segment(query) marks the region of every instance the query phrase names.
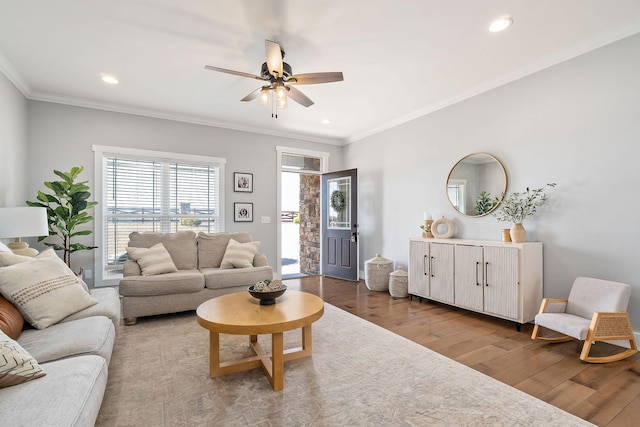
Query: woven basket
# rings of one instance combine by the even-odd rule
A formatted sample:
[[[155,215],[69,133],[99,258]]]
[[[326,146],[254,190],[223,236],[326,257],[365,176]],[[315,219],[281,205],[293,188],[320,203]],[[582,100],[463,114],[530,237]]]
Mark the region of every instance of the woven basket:
[[[390,272],[389,292],[392,297],[397,298],[404,298],[408,297],[408,273],[402,269],[402,266],[399,266],[397,270],[391,273]]]
[[[393,270],[393,261],[382,257],[376,253],[377,256],[365,262],[365,283],[368,289],[374,291],[388,291],[389,287],[389,275]]]

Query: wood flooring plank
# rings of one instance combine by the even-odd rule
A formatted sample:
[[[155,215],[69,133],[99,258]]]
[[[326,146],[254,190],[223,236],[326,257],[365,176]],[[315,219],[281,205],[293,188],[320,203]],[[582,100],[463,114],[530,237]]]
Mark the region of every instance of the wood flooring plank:
[[[637,427],[639,422],[638,418],[640,413],[640,397],[636,397],[614,418],[607,425],[607,427]]]
[[[542,397],[543,400],[555,406],[573,414],[576,415],[573,409],[585,400],[595,392],[595,390],[580,384],[571,381],[567,381],[554,388],[544,395]]]
[[[640,382],[635,374],[627,370],[622,372],[610,381],[604,384],[587,399],[588,406],[577,405],[575,414],[582,417],[589,417],[595,423],[599,425],[605,425],[609,422],[635,399],[640,395]]]

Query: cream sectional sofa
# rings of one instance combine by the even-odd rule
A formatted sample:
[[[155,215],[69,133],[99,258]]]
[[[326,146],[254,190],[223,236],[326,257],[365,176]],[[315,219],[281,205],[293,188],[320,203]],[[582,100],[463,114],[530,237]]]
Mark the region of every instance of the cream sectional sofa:
[[[107,382],[108,367],[112,352],[117,328],[120,321],[120,301],[115,288],[104,288],[91,290],[92,297],[98,300],[98,304],[75,313],[59,322],[44,329],[24,329],[16,341],[34,358],[46,373],[45,376],[20,384],[0,389],[0,423],[3,427],[58,426],[93,426],[96,420],[101,406]]]
[[[273,270],[268,264],[266,256],[261,253],[255,254],[252,267],[224,269],[220,267],[230,239],[240,243],[252,242],[252,236],[246,232],[222,233],[195,233],[191,231],[183,231],[174,233],[141,233],[135,232],[130,234],[129,247],[146,248],[162,243],[179,271],[151,276],[142,276],[139,264],[131,260],[126,261],[124,267],[124,275],[119,284],[119,290],[122,300],[124,321],[126,325],[135,324],[137,317],[194,310],[203,302],[220,295],[245,290],[248,286],[265,279],[273,280]]]

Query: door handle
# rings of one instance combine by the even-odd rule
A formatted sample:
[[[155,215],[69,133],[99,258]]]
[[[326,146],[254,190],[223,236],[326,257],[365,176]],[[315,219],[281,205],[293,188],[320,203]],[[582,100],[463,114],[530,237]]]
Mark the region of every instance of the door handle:
[[[489,287],[488,278],[488,272],[489,262],[485,262],[485,286]]]
[[[479,276],[478,271],[480,262],[476,262],[476,286],[478,286],[480,285],[479,280]]]
[[[350,239],[352,243],[357,243],[357,232],[353,232],[351,235],[351,239]]]

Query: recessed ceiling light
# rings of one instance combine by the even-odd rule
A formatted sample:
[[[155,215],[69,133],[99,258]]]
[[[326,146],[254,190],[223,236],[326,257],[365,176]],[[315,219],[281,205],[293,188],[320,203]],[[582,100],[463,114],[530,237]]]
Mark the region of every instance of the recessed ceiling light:
[[[322,119],[321,122],[321,124],[329,124],[332,122],[328,119]]]
[[[113,76],[105,74],[103,74],[101,78],[103,82],[114,85],[119,83],[119,81]]]
[[[488,28],[489,32],[498,32],[502,31],[506,29],[513,23],[513,19],[510,16],[506,15],[498,18],[497,18],[491,22]]]

